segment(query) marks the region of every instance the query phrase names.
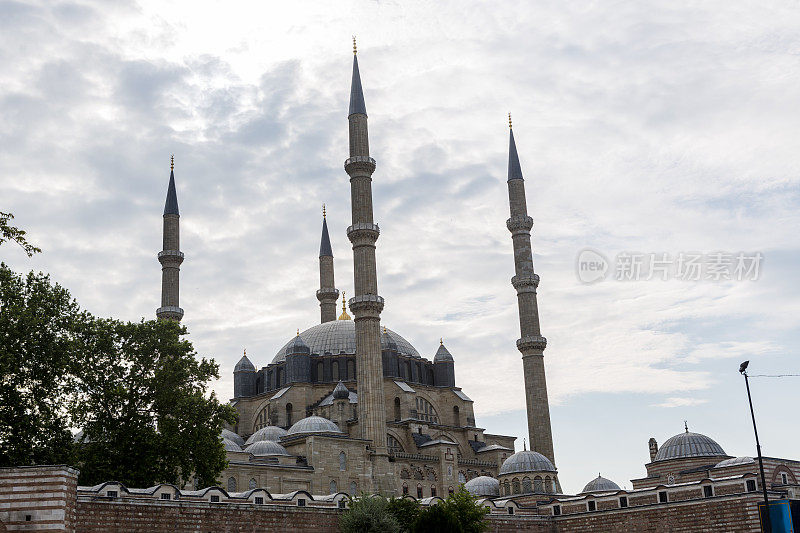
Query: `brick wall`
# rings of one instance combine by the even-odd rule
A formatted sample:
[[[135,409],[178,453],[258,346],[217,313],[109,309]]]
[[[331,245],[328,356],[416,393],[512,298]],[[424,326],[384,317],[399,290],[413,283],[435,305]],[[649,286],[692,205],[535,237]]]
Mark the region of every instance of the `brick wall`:
[[[167,532],[171,533],[190,532],[206,532],[223,533],[269,531],[291,531],[295,533],[331,533],[338,532],[338,522],[341,511],[334,509],[283,507],[254,508],[250,505],[228,504],[207,504],[195,502],[164,502],[154,501],[144,502],[95,500],[91,501],[80,500],[77,507],[76,533]]]
[[[75,506],[77,494],[77,470],[66,466],[35,466],[33,467],[0,468],[0,531],[72,531],[75,515]]]

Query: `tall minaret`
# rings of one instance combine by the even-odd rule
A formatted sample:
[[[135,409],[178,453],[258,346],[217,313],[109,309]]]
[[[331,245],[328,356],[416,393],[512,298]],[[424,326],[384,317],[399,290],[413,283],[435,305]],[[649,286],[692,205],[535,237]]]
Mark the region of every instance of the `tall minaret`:
[[[327,226],[325,206],[323,204],[323,224],[319,258],[320,278],[320,289],[315,293],[320,303],[321,315],[321,323],[336,321],[336,308],[339,292],[335,287],[334,276],[333,255]]]
[[[179,212],[174,177],[174,155],[171,161],[171,171],[163,218],[163,250],[158,253],[158,259],[162,266],[162,286],[161,307],[156,310],[157,319],[181,321],[184,311],[179,306],[179,278],[180,266],[184,259],[184,255],[180,250]]]
[[[530,236],[533,220],[527,213],[524,183],[509,114],[510,139],[509,143],[508,185],[510,208],[510,217],[507,221],[507,226],[512,235],[514,249],[515,275],[512,279],[512,283],[517,292],[521,337],[517,342],[517,347],[522,354],[528,426],[531,449],[544,455],[555,464],[543,355],[547,340],[541,336],[536,293],[540,277],[534,273]]]
[[[381,346],[380,314],[384,305],[384,299],[378,295],[375,250],[375,244],[379,234],[379,227],[373,220],[371,176],[375,169],[375,161],[369,155],[367,116],[358,66],[354,37],[353,42],[354,57],[349,112],[349,142],[350,156],[343,166],[350,177],[351,193],[352,225],[346,230],[353,247],[355,296],[349,300],[350,311],[354,314],[356,342],[358,408],[358,421],[362,438],[371,441],[372,472],[369,480],[374,492],[392,493],[396,490],[386,444],[386,421]]]

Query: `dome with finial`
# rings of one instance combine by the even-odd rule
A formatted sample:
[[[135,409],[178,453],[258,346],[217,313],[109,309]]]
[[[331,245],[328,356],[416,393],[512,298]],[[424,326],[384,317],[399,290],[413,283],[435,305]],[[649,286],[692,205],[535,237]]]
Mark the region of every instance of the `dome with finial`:
[[[474,496],[481,497],[488,497],[499,496],[499,481],[493,477],[487,476],[478,476],[468,481],[464,484],[464,488]]]
[[[708,436],[701,434],[688,431],[688,425],[685,424],[685,432],[674,436],[667,440],[659,449],[653,461],[656,462],[677,459],[700,457],[723,457],[728,456],[719,444]]]
[[[453,362],[453,357],[443,344],[443,339],[440,339],[440,345],[434,357],[434,362],[442,362],[446,361]]]
[[[243,356],[239,361],[234,368],[234,372],[244,371],[249,372],[257,370],[253,364],[246,355],[246,349]]]
[[[505,460],[501,466],[499,472],[501,475],[505,474],[529,472],[556,472],[557,470],[549,459],[540,453],[534,451],[524,450],[512,455]]]
[[[600,492],[617,491],[622,489],[614,482],[597,474],[599,475],[584,486],[582,493],[589,493]]]
[[[286,346],[284,351],[285,355],[298,354],[310,354],[311,352],[309,347],[303,340],[298,329],[296,337]]]
[[[348,400],[349,398],[350,392],[341,380],[340,380],[336,386],[333,392],[333,398],[339,400],[343,400],[341,399]]]

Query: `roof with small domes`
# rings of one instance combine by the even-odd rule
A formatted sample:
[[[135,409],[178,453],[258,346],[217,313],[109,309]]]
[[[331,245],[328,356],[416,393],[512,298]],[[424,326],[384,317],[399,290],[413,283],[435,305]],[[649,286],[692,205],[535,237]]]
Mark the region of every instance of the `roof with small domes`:
[[[266,440],[262,440],[251,443],[243,450],[255,456],[274,455],[290,455],[282,445],[274,441]]]
[[[602,492],[611,491],[617,491],[621,489],[616,483],[598,474],[598,477],[587,483],[583,489],[582,493]]]
[[[540,453],[528,450],[524,450],[516,453],[507,458],[503,463],[499,470],[500,475],[513,473],[532,472],[556,472],[557,470],[549,459]]]
[[[301,434],[324,433],[342,433],[336,424],[330,420],[319,416],[310,416],[297,421],[288,431],[287,436],[292,436]]]
[[[222,440],[226,451],[237,452],[241,452],[242,450],[241,446],[232,440],[224,437],[223,436]]]
[[[237,444],[241,447],[245,446],[245,442],[243,438],[237,434],[227,429],[222,429],[221,433],[221,437],[231,440]]]
[[[247,445],[259,441],[277,441],[288,433],[285,429],[275,426],[267,426],[258,430],[249,437],[245,443]]]
[[[720,445],[708,436],[699,433],[689,432],[687,427],[685,432],[674,436],[667,440],[658,450],[653,462],[663,461],[677,459],[699,457],[718,457],[727,455]]]

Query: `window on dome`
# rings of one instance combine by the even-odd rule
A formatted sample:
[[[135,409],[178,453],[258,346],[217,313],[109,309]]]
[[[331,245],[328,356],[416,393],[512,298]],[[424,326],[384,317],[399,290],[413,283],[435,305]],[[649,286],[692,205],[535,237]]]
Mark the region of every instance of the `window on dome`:
[[[521,493],[520,486],[520,482],[518,478],[514,478],[512,481],[512,486],[513,494],[519,494]]]
[[[532,492],[532,486],[530,478],[526,477],[524,477],[522,481],[522,492],[524,493],[528,493]]]
[[[322,362],[318,362],[316,366],[317,370],[317,382],[323,382],[324,380],[324,366]]]
[[[534,492],[538,494],[544,493],[544,487],[542,478],[539,476],[534,477],[533,492]]]
[[[263,505],[264,501],[264,498],[262,497],[255,497],[254,499],[254,503],[257,505]]]
[[[780,474],[781,478],[781,482],[783,485],[787,485],[788,483],[788,477],[786,473],[782,473]]]
[[[210,498],[210,502],[213,503],[218,503],[220,502],[220,498],[219,495],[211,495]]]
[[[436,424],[440,423],[439,422],[438,416],[433,406],[425,399],[421,397],[417,397],[416,400],[417,414],[417,418],[424,421]]]
[[[340,379],[339,374],[339,365],[338,361],[333,361],[332,366],[332,377],[333,381],[336,381]]]
[[[561,507],[558,505],[554,505],[553,508],[553,515],[556,516],[560,516],[561,514]]]
[[[555,492],[553,480],[548,476],[546,476],[544,480],[544,491],[547,493],[551,493]]]
[[[110,490],[106,492],[106,496],[110,498],[116,498],[118,495],[118,491],[117,491]]]

